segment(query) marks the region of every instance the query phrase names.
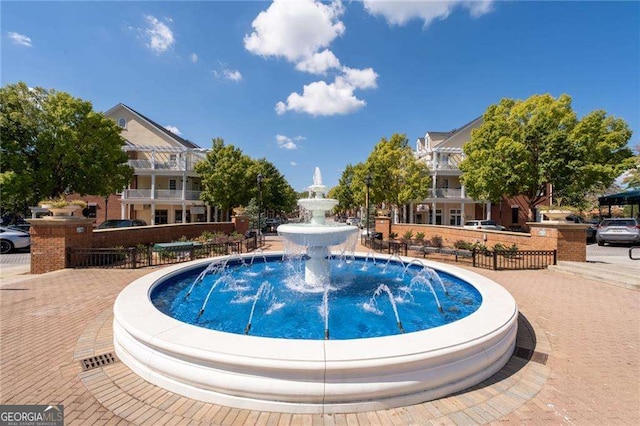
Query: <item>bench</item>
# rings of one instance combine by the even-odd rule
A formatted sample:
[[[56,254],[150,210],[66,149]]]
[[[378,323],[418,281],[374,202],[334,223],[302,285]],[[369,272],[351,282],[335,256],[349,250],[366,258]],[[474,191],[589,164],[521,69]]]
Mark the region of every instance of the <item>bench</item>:
[[[451,255],[455,257],[455,261],[457,262],[459,258],[466,258],[471,259],[473,256],[473,252],[469,250],[456,249],[442,248],[428,246],[424,246],[418,250],[423,256],[424,259],[429,254],[437,253],[444,255]]]

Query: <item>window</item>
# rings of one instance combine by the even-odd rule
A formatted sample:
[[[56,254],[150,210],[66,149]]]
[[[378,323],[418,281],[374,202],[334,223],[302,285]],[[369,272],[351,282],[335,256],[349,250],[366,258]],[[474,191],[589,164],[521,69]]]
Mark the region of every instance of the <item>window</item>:
[[[127,123],[125,118],[119,118],[118,121],[118,126],[124,129],[126,129],[126,125]]]
[[[158,225],[163,224],[168,224],[168,210],[156,210],[155,213],[154,220],[154,224]]]
[[[519,221],[519,208],[516,206],[512,206],[511,211],[511,220],[512,224],[517,224]]]
[[[450,209],[450,216],[449,214],[450,220],[449,225],[453,226],[457,226],[461,225],[462,214],[460,209]]]
[[[442,211],[441,209],[437,209],[435,212],[436,216],[435,217],[435,224],[438,225],[442,225]],[[433,223],[433,210],[429,210],[429,224]]]
[[[173,191],[177,190],[177,183],[176,179],[169,179],[169,190]]]

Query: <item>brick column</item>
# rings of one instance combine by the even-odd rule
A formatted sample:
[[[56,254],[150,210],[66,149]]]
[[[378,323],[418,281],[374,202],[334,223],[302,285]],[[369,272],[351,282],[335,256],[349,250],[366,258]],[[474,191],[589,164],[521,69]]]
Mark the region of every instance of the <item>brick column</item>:
[[[391,218],[387,216],[376,216],[375,219],[375,232],[381,232],[383,239],[387,239],[391,231]]]
[[[231,218],[236,232],[243,235],[249,230],[250,218],[248,215],[236,215]]]
[[[88,219],[71,217],[62,219],[51,217],[40,219],[32,219],[28,221],[31,225],[30,231],[31,237],[31,274],[40,274],[66,268],[66,256],[67,248],[76,247],[91,248],[93,236],[93,219]]]
[[[567,222],[544,221],[542,222],[526,222],[529,227],[532,240],[532,244],[536,249],[547,250],[557,250],[557,261],[564,261],[586,262],[586,229],[591,225],[585,224],[578,224]]]

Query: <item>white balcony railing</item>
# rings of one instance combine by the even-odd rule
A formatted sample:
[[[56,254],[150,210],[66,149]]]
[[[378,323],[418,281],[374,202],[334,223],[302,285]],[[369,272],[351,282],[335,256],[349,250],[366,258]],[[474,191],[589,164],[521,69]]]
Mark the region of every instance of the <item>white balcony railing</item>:
[[[428,198],[462,198],[462,189],[451,189],[437,188],[436,190],[430,189],[429,192]]]
[[[147,200],[152,199],[152,191],[149,189],[129,189],[124,191],[124,199],[145,199]],[[158,200],[182,200],[182,190],[162,190],[156,190],[153,199]],[[200,198],[201,191],[186,190],[184,200],[199,200]]]

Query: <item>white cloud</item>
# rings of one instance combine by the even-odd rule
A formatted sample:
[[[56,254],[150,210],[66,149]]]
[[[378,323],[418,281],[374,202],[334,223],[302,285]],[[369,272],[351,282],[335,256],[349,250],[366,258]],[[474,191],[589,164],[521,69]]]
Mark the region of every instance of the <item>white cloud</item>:
[[[213,72],[215,78],[220,79],[222,78],[236,82],[240,82],[243,78],[241,73],[237,70],[233,70],[225,68],[223,68],[223,69],[219,71],[215,70]]]
[[[181,135],[181,133],[179,129],[175,126],[170,125],[166,125],[165,128],[166,129],[171,132],[177,135]]]
[[[289,163],[291,164],[291,166],[295,167],[299,164],[298,163],[293,161]]]
[[[156,53],[163,53],[172,47],[175,42],[175,39],[172,31],[167,25],[153,16],[149,15],[144,18],[148,25],[144,30],[144,35],[147,40],[147,46]],[[166,21],[172,22],[171,18]]]
[[[340,61],[330,50],[326,49],[321,52],[312,54],[313,55],[302,60],[296,64],[296,70],[307,72],[314,74],[325,74],[328,70],[338,68],[340,67]]]
[[[303,112],[316,116],[320,115],[325,116],[340,114],[347,114],[356,111],[367,104],[366,102],[355,97],[353,93],[354,87],[348,84],[343,84],[338,81],[328,84],[323,81],[317,81],[304,86],[302,95],[295,92],[290,94],[285,102],[277,102],[275,109],[277,114],[281,115],[288,111]]]
[[[190,60],[194,63],[198,62],[199,58],[197,54],[195,53],[191,53],[189,57]]]
[[[264,56],[270,56],[283,57],[291,62],[296,63],[308,60],[314,56],[317,52],[329,46],[335,38],[342,35],[345,30],[345,26],[339,19],[344,10],[340,0],[335,0],[329,4],[325,4],[312,0],[274,0],[267,10],[261,12],[252,22],[253,32],[249,35],[245,35],[244,40],[245,48],[252,53]]]
[[[356,88],[360,89],[377,88],[377,79],[378,75],[372,68],[360,69],[356,69],[345,67],[343,69],[344,76],[337,78],[342,79],[348,84]]]
[[[276,141],[278,145],[279,148],[290,150],[294,150],[298,148],[294,141],[290,138],[284,135],[278,135],[280,134],[276,135]]]
[[[241,73],[237,70],[235,70],[225,69],[224,71],[223,69],[223,74],[226,79],[231,80],[237,82],[242,81],[242,77]]]
[[[427,0],[417,1],[395,0],[361,0],[366,10],[373,15],[380,15],[384,17],[390,25],[403,25],[413,19],[422,19],[426,28],[432,21],[438,19],[442,20],[447,18],[453,9],[460,6],[469,10],[470,14],[474,17],[478,17],[483,15],[492,11],[492,6],[495,0],[458,0],[436,1]]]
[[[252,23],[253,33],[244,37],[245,48],[252,53],[268,57],[281,57],[294,64],[297,70],[319,75],[326,75],[330,70],[337,74],[333,82],[321,81],[312,82],[303,87],[302,94],[293,91],[286,100],[278,102],[275,107],[276,113],[281,115],[289,111],[308,113],[315,116],[323,115],[347,114],[362,108],[367,103],[353,95],[356,89],[376,88],[378,75],[372,68],[355,69],[344,66],[329,47],[334,40],[345,33],[345,25],[340,19],[344,11],[341,0],[333,0],[330,4],[315,0],[274,0],[272,4],[258,15]]]
[[[31,38],[25,35],[13,32],[8,32],[8,36],[15,44],[24,46],[28,47],[32,47],[32,42]]]

